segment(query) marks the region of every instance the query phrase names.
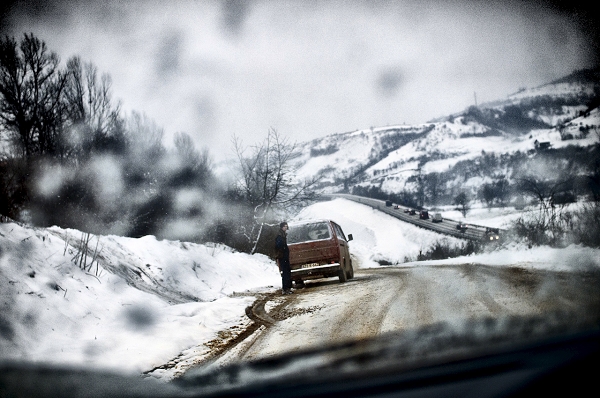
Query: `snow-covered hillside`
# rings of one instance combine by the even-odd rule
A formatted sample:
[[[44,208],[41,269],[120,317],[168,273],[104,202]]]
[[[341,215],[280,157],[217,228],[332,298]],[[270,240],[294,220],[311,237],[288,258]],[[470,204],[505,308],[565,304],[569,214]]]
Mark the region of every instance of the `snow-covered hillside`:
[[[498,156],[517,153],[533,153],[536,149],[536,143],[546,142],[555,149],[571,146],[588,147],[600,141],[600,113],[598,108],[589,109],[587,104],[600,89],[599,83],[567,82],[560,81],[530,89],[523,89],[504,100],[482,105],[459,114],[417,126],[387,126],[331,135],[298,145],[299,154],[295,159],[299,179],[319,175],[325,192],[334,192],[357,185],[378,187],[385,192],[416,191],[415,178],[418,174],[438,173],[447,171],[461,161],[474,161],[485,153]],[[464,187],[477,187],[486,180],[460,181]],[[516,124],[519,128],[511,128],[511,123]]]

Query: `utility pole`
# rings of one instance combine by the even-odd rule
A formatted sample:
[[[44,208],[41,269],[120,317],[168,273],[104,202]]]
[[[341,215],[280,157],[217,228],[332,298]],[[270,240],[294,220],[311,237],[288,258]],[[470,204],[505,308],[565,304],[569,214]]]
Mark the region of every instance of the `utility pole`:
[[[475,107],[477,107],[477,101],[476,92],[474,92]]]
[[[419,166],[417,170],[418,172],[417,180],[418,182],[418,204],[420,209],[424,208],[423,207],[424,201],[424,192],[423,181],[421,171],[421,167]]]

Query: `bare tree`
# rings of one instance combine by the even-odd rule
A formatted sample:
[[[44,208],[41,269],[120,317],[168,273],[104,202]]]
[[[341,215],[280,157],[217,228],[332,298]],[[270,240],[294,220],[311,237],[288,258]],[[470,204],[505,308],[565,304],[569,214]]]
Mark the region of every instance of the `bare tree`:
[[[485,201],[488,208],[490,210],[496,197],[496,191],[494,186],[495,185],[490,183],[487,183],[483,184],[479,192],[480,197]]]
[[[57,143],[62,130],[62,105],[61,98],[67,76],[59,71],[59,58],[56,53],[48,51],[45,43],[30,34],[25,34],[19,46],[14,38],[6,37],[0,40],[0,127],[11,134],[14,142],[21,151],[21,156],[26,159],[37,154],[53,154],[56,150]]]
[[[509,182],[503,177],[495,179],[495,181],[491,183],[486,183],[482,185],[478,193],[480,198],[485,201],[489,210],[496,203],[502,206],[505,206],[505,203],[509,195]]]
[[[84,150],[89,151],[93,148],[100,149],[107,146],[107,142],[114,142],[118,141],[121,146],[125,145],[124,131],[120,113],[120,103],[113,104],[111,90],[112,82],[109,74],[104,74],[99,77],[97,68],[91,63],[83,63],[79,57],[73,57],[67,63],[67,82],[64,92],[64,96],[67,109],[71,135],[69,144],[77,150]]]
[[[164,167],[160,167],[166,153],[163,143],[164,129],[156,124],[156,122],[148,117],[144,114],[133,111],[125,120],[125,129],[128,148],[128,153],[123,162],[123,170],[129,189],[133,192],[137,198],[149,198],[158,194],[159,186],[159,181],[163,176]]]
[[[261,143],[250,148],[250,153],[246,155],[246,149],[235,135],[233,139],[233,145],[239,162],[240,172],[238,187],[247,203],[252,207],[254,223],[248,237],[253,240],[254,246],[252,250],[254,254],[265,224],[284,217],[315,199],[316,195],[314,188],[320,178],[316,177],[302,181],[295,178],[295,171],[292,162],[296,147],[274,129],[270,129],[265,140]],[[258,226],[258,230],[255,234],[255,226]]]
[[[434,172],[422,176],[422,184],[424,187],[422,190],[426,192],[429,197],[430,202],[434,205],[437,204],[438,200],[444,189],[443,182],[440,177],[439,173]]]
[[[201,186],[206,186],[211,175],[212,161],[207,147],[203,148],[200,152],[196,148],[194,142],[189,134],[181,132],[177,132],[174,137],[174,143],[177,154],[177,160],[179,164],[179,174],[183,182],[195,182]]]
[[[164,129],[156,124],[157,123],[144,114],[133,111],[130,116],[126,119],[126,129],[131,149],[135,154],[136,161],[146,161],[150,163],[155,162],[157,157],[161,156],[166,151],[163,145]]]
[[[467,213],[471,210],[470,200],[466,193],[462,192],[455,197],[453,201],[453,205],[457,206],[456,209],[462,213],[463,217],[466,217]]]
[[[199,160],[200,156],[190,135],[186,133],[182,132],[176,132],[173,140],[177,152],[180,158],[184,163],[189,164],[196,164]]]

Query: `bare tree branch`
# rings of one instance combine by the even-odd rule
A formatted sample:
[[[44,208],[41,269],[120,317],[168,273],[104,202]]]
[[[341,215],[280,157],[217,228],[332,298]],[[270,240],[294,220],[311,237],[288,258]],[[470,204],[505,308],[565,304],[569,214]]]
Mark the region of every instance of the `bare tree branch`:
[[[291,162],[295,153],[296,143],[291,143],[277,131],[271,128],[261,143],[246,149],[239,138],[234,135],[232,141],[239,164],[238,189],[254,212],[253,217],[256,223],[261,225],[255,242],[257,242],[264,223],[272,223],[281,218],[285,217],[292,211],[308,203],[317,196],[313,189],[320,178],[314,178],[302,181],[295,178],[295,170]]]

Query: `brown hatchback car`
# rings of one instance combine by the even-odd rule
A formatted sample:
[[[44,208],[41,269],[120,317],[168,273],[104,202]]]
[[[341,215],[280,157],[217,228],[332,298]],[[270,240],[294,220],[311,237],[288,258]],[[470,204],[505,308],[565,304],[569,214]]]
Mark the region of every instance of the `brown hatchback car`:
[[[290,222],[287,239],[290,255],[290,262],[292,279],[295,283],[302,284],[305,280],[332,277],[338,277],[342,283],[354,277],[354,273],[349,251],[348,242],[354,238],[350,234],[346,237],[338,224],[330,220],[311,220],[294,223]]]

